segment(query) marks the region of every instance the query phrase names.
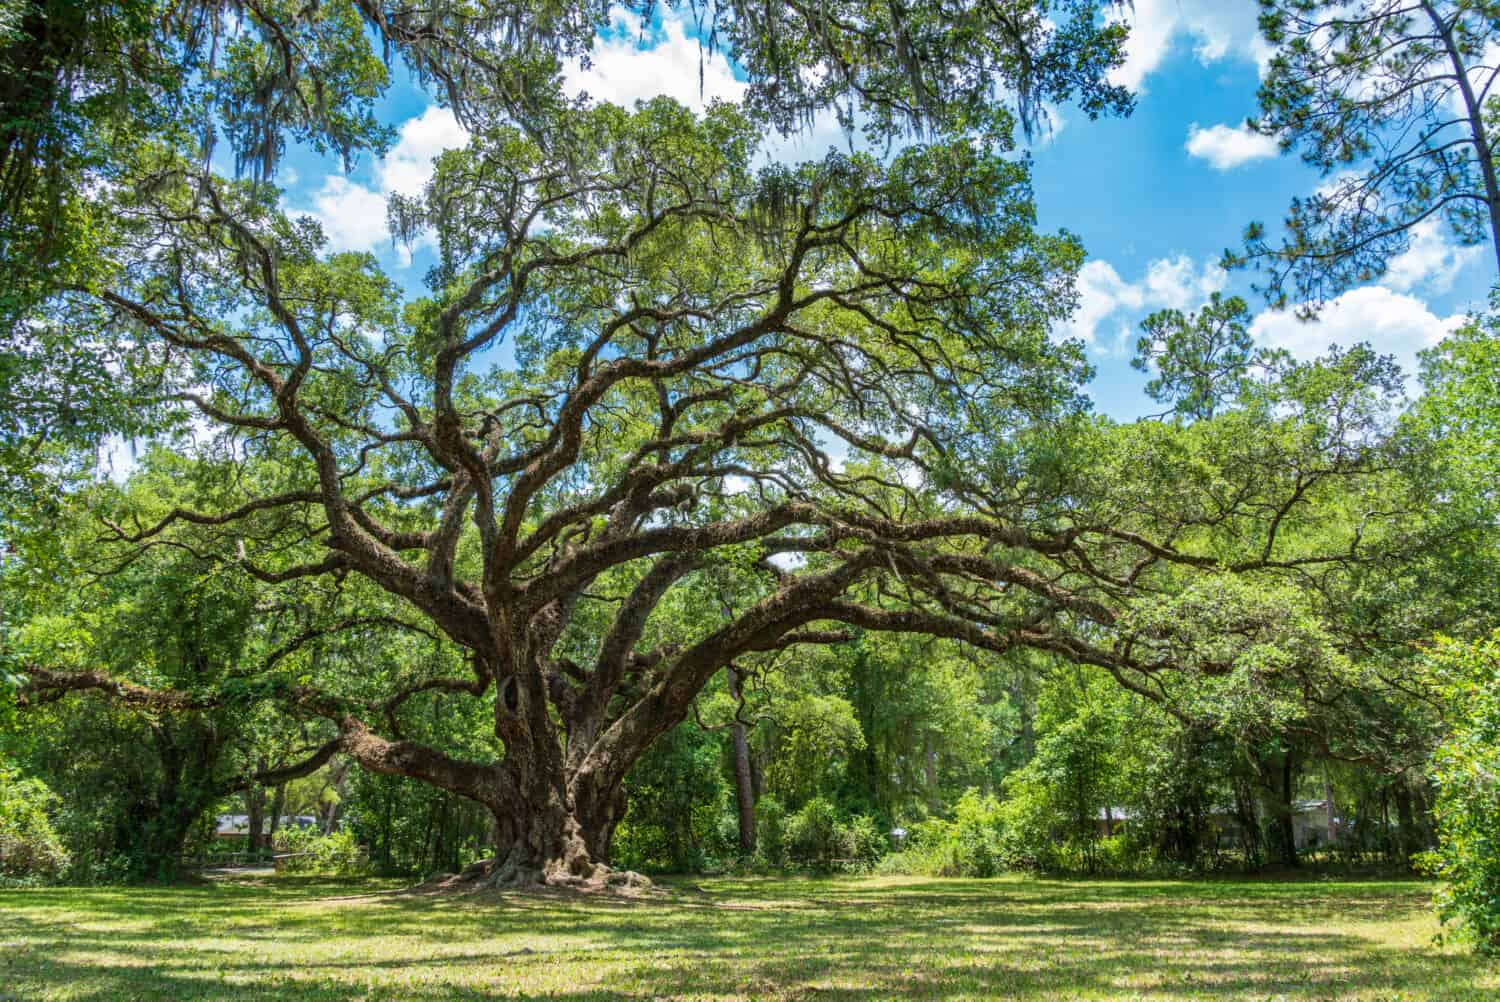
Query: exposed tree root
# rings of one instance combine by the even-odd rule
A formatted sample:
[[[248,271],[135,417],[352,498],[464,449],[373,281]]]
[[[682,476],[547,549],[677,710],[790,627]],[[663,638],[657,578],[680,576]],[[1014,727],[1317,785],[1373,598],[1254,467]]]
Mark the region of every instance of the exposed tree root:
[[[635,871],[614,869],[604,864],[590,864],[584,873],[572,872],[563,861],[557,860],[541,867],[519,865],[512,861],[489,859],[472,864],[459,874],[438,874],[419,886],[419,890],[448,893],[466,893],[487,890],[518,890],[523,891],[568,890],[592,894],[602,893],[633,897],[652,891],[655,886],[649,878]]]

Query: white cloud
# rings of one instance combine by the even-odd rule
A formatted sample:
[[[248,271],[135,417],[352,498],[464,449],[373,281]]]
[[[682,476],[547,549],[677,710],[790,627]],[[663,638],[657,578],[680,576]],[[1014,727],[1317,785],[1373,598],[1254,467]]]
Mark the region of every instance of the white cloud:
[[[1238,128],[1220,124],[1203,129],[1195,121],[1190,127],[1185,148],[1191,157],[1207,160],[1215,169],[1228,170],[1257,160],[1275,157],[1279,152],[1278,141],[1273,137],[1260,134],[1242,126]]]
[[[1225,286],[1228,277],[1216,263],[1209,262],[1199,266],[1187,255],[1150,261],[1143,276],[1138,282],[1126,282],[1108,262],[1095,259],[1084,264],[1078,275],[1079,306],[1060,332],[1065,336],[1078,338],[1105,351],[1119,347],[1100,343],[1099,330],[1106,320],[1114,320],[1119,344],[1128,343],[1136,326],[1146,313],[1165,308],[1185,310],[1195,308]]]
[[[1440,294],[1451,288],[1459,273],[1484,250],[1478,246],[1464,247],[1450,241],[1440,220],[1430,218],[1418,224],[1411,230],[1408,250],[1390,260],[1382,284],[1400,292],[1408,292],[1420,286],[1426,294]]]
[[[458,148],[467,144],[469,136],[450,110],[434,105],[429,107],[419,116],[402,124],[397,144],[379,166],[377,175],[381,192],[418,195],[433,174],[433,160],[447,149]]]
[[[327,176],[322,187],[314,196],[309,212],[319,220],[328,239],[329,249],[333,251],[370,251],[389,238],[385,195],[350,181],[343,175]]]
[[[1144,288],[1123,281],[1114,267],[1104,260],[1087,261],[1080,270],[1077,282],[1079,301],[1078,307],[1065,326],[1064,333],[1090,343],[1096,341],[1099,324],[1119,310],[1139,310],[1144,302]]]
[[[1180,309],[1196,308],[1213,293],[1222,291],[1227,282],[1227,274],[1214,261],[1197,268],[1192,259],[1185,254],[1174,258],[1154,260],[1148,267],[1145,282],[1145,301],[1154,307]]]
[[[1414,372],[1417,352],[1436,343],[1465,321],[1462,313],[1439,318],[1419,299],[1381,286],[1366,286],[1349,291],[1326,304],[1314,321],[1301,321],[1290,311],[1263,312],[1251,323],[1250,332],[1259,344],[1285,349],[1298,359],[1307,360],[1325,353],[1332,344],[1346,347],[1361,342],[1369,343],[1377,353],[1394,355],[1408,374]]]
[[[851,139],[831,112],[823,111],[815,116],[811,126],[785,137],[774,133],[767,136],[762,149],[767,159],[774,162],[797,163],[824,159],[831,149],[847,153],[851,146]],[[853,149],[869,150],[868,146],[856,128],[852,138]]]
[[[1146,80],[1165,60],[1177,38],[1187,36],[1192,39],[1194,55],[1203,64],[1218,62],[1232,56],[1255,62],[1263,70],[1273,52],[1258,32],[1256,6],[1248,0],[1135,0],[1130,8],[1118,16],[1132,25],[1124,63],[1112,76],[1112,81],[1135,91],[1142,90]]]
[[[609,37],[594,46],[587,69],[577,62],[565,70],[564,90],[574,96],[585,93],[593,99],[633,107],[636,101],[665,95],[700,113],[712,100],[742,101],[748,85],[737,79],[723,50],[710,52],[687,32],[688,25],[682,16],[666,11],[658,31],[642,43],[638,27],[622,15],[616,18]],[[851,142],[832,112],[819,113],[809,127],[786,137],[773,134],[766,137],[764,152],[770,160],[793,162],[821,159],[833,148],[846,152]],[[853,139],[856,149],[862,145],[857,131]]]
[[[312,205],[302,210],[318,219],[322,225],[331,251],[372,251],[391,238],[387,225],[386,201],[393,194],[418,195],[433,174],[433,160],[446,149],[460,147],[468,142],[468,134],[448,109],[434,105],[401,125],[397,144],[375,167],[372,186],[357,184],[341,174],[330,174],[312,197]],[[409,263],[409,254],[402,248],[403,263]]]
[[[637,101],[664,94],[695,110],[702,111],[711,100],[739,101],[747,86],[735,78],[723,51],[709,52],[696,39],[687,37],[684,19],[668,15],[662,22],[660,42],[644,49],[639,43],[639,34],[623,16],[616,19],[612,36],[594,46],[587,69],[576,63],[565,72],[564,89],[573,96],[585,92],[592,98],[630,108]]]

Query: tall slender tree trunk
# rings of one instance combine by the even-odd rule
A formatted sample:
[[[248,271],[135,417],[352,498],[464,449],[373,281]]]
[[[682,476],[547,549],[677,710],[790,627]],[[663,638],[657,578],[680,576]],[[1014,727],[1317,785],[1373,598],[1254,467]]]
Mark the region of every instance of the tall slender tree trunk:
[[[923,761],[924,765],[924,780],[926,801],[929,813],[936,815],[940,807],[940,799],[938,793],[937,762],[937,751],[931,747],[931,741],[930,736],[924,745]]]
[[[1386,861],[1390,863],[1397,854],[1396,846],[1391,837],[1392,827],[1390,816],[1390,790],[1388,786],[1382,788],[1381,795],[1382,841],[1382,851]]]
[[[739,851],[746,856],[754,853],[756,847],[754,778],[752,769],[747,726],[736,717],[731,726],[739,836]],[[739,706],[742,699],[741,681],[738,672],[730,666],[727,670],[731,694]]]
[[[247,848],[252,855],[266,847],[264,832],[266,795],[265,788],[255,783],[244,792],[247,812]],[[269,762],[264,755],[257,758],[257,771],[264,772],[269,768]]]
[[[1323,768],[1323,778],[1325,809],[1325,817],[1329,843],[1331,844],[1337,840],[1338,832],[1338,821],[1333,789],[1326,761]]]
[[[1475,151],[1475,159],[1479,166],[1485,190],[1485,199],[1491,230],[1492,252],[1496,259],[1496,267],[1500,270],[1500,179],[1497,175],[1493,149],[1484,120],[1484,110],[1470,80],[1470,66],[1466,64],[1454,37],[1452,28],[1431,0],[1421,0],[1420,5],[1428,16],[1447,53],[1464,106],[1464,112]]]
[[[1283,862],[1290,866],[1296,866],[1300,863],[1296,841],[1295,812],[1294,804],[1296,769],[1294,756],[1289,750],[1284,756],[1282,762],[1280,795],[1278,805],[1278,838],[1281,857]]]
[[[1403,779],[1395,786],[1394,797],[1397,809],[1399,858],[1403,865],[1410,865],[1413,857],[1420,848],[1420,836],[1417,830],[1413,807],[1412,791]]]
[[[267,849],[274,847],[276,835],[280,828],[285,807],[285,784],[278,784],[275,789],[271,802],[269,833],[266,842]]]

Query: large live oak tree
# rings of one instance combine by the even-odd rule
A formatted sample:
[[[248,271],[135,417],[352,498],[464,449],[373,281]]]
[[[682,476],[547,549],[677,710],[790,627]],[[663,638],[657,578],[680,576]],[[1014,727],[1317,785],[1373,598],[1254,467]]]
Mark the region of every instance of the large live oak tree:
[[[37,306],[66,286],[107,284],[124,250],[100,190],[128,182],[143,152],[162,142],[204,162],[233,161],[236,173],[271,181],[288,142],[341,157],[346,169],[360,156],[383,153],[395,130],[375,115],[375,102],[390,85],[392,63],[409,71],[471,130],[502,121],[521,125],[546,146],[561,103],[564,68],[583,59],[620,16],[645,26],[659,16],[690,19],[704,47],[728,55],[745,73],[747,106],[772,130],[795,132],[826,111],[880,140],[933,128],[979,126],[997,103],[1015,108],[1027,128],[1044,121],[1046,104],[1071,102],[1090,116],[1128,111],[1132,98],[1106,78],[1120,58],[1125,29],[1096,15],[1117,0],[1018,0],[917,4],[879,0],[773,3],[745,0],[294,0],[12,0],[0,8],[0,344],[0,408],[12,419],[0,424],[0,498],[52,493],[74,457],[114,434],[147,435],[161,428],[164,415],[131,399],[127,387],[150,376],[102,345],[33,321]],[[16,529],[0,502],[0,534]]]
[[[638,109],[573,109],[545,147],[519,128],[490,127],[442,159],[425,196],[392,207],[401,229],[438,247],[432,297],[399,308],[393,288],[365,255],[321,256],[317,227],[278,215],[264,190],[211,177],[166,152],[110,205],[133,244],[119,283],[66,297],[54,319],[153,354],[170,377],[160,390],[218,429],[237,468],[222,508],[112,526],[110,547],[193,546],[203,532],[223,536],[245,571],[272,585],[365,579],[467,652],[468,673],[391,682],[377,699],[317,670],[287,693],[297,709],[332,721],[338,748],[369,770],[418,778],[486,805],[496,819],[499,852],[483,871],[503,881],[603,879],[630,764],[686,714],[709,679],[739,661],[868,630],[928,634],[1000,653],[1028,647],[1106,668],[1124,685],[1164,702],[1184,672],[1260,688],[1321,686],[1325,647],[1263,592],[1215,588],[1225,576],[1315,581],[1408,544],[1388,529],[1424,502],[1389,492],[1390,461],[1358,373],[1308,369],[1302,390],[1209,437],[1211,459],[1173,477],[1174,438],[1152,441],[1117,484],[1080,461],[1098,434],[1080,419],[1081,350],[1047,333],[1071,307],[1077,244],[1035,232],[1027,172],[1001,139],[960,138],[910,147],[882,162],[862,156],[755,170],[757,124],[721,104],[701,118],[664,99]],[[405,739],[396,712],[414,693],[469,694],[493,713],[493,756],[481,760]],[[1364,516],[1317,523],[1308,513],[1331,497]],[[1187,626],[1195,615],[1217,633],[1200,651]],[[1194,576],[1205,583],[1165,605]]]

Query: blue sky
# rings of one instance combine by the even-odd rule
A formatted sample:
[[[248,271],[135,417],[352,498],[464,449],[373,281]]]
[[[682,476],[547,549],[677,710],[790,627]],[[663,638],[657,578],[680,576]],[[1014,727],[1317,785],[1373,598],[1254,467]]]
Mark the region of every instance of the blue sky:
[[[1315,190],[1321,179],[1294,158],[1279,156],[1273,142],[1244,131],[1267,50],[1255,32],[1255,0],[1135,0],[1128,60],[1118,78],[1140,95],[1130,119],[1089,121],[1075,109],[1061,107],[1052,133],[1037,140],[1032,151],[1040,224],[1047,229],[1065,228],[1080,237],[1090,256],[1079,277],[1080,308],[1060,332],[1085,339],[1098,374],[1089,389],[1102,412],[1124,419],[1159,409],[1140,392],[1145,378],[1128,366],[1139,321],[1163,306],[1193,310],[1215,290],[1248,294],[1248,275],[1225,275],[1215,264],[1251,219],[1277,224],[1292,197]],[[1258,340],[1310,358],[1333,344],[1367,341],[1412,369],[1416,352],[1439,339],[1483,300],[1495,275],[1489,248],[1456,248],[1436,226],[1424,230],[1381,283],[1354,290],[1327,305],[1317,323],[1302,323],[1287,313],[1258,312],[1252,331]],[[419,190],[437,153],[465,140],[456,121],[396,70],[397,81],[382,103],[382,115],[400,130],[397,144],[383,160],[360,162],[347,176],[337,162],[294,149],[281,179],[287,207],[319,217],[334,249],[370,250],[414,293],[419,292],[431,251],[394,247],[385,229],[385,196]],[[737,98],[742,88],[736,69],[721,55],[701,55],[689,24],[668,19],[643,36],[636,25],[619,24],[598,42],[590,70],[572,69],[568,86],[623,105],[662,92],[698,108],[710,98]],[[768,155],[802,159],[844,142],[831,120],[804,136],[776,143]]]

